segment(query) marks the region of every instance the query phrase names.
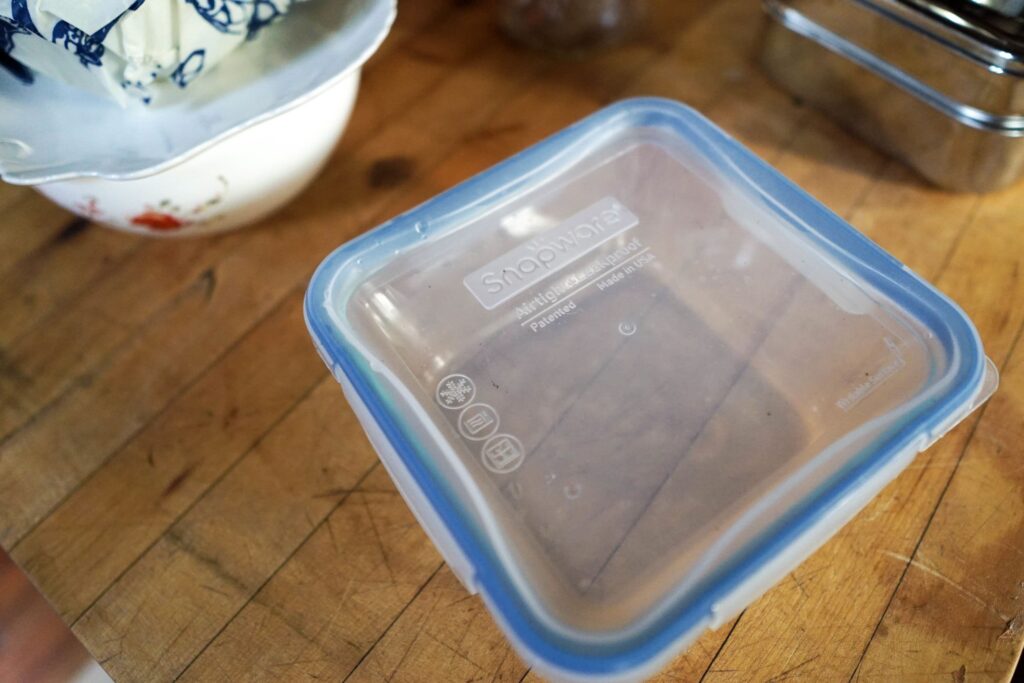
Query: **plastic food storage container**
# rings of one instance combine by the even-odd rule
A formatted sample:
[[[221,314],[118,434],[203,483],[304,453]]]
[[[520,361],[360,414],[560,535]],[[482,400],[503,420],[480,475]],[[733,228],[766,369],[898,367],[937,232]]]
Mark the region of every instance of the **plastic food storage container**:
[[[639,98],[615,104],[340,248],[323,262],[307,290],[306,317],[312,336],[402,493],[466,589],[478,592],[522,656],[544,675],[563,680],[630,680],[651,674],[699,634],[730,619],[827,539],[907,464],[990,395],[997,378],[971,322],[956,305],[691,109],[669,101]]]
[[[1024,16],[1012,15],[1016,1],[958,2],[951,0],[764,0],[764,6],[770,16],[762,51],[762,61],[769,73],[788,90],[830,114],[847,127],[901,159],[937,185],[956,190],[986,192],[1004,187],[1024,176]]]

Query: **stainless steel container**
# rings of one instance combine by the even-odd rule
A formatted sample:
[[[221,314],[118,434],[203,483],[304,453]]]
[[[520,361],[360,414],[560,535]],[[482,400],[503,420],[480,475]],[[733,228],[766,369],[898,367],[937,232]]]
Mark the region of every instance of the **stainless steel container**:
[[[1024,0],[969,0],[969,1],[981,6],[989,8],[1006,16],[1016,16],[1024,14]]]
[[[771,75],[794,94],[833,115],[845,125],[899,157],[936,184],[956,190],[988,191],[1004,187],[1024,175],[1024,20],[1003,5],[1001,14],[979,3],[929,0],[765,0],[764,5],[770,17],[762,51],[762,62]]]

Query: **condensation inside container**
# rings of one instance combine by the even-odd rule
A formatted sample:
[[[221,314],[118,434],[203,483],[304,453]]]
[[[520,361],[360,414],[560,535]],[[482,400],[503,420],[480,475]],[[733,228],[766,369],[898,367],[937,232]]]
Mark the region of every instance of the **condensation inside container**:
[[[589,632],[619,631],[651,616],[671,597],[705,579],[888,426],[944,363],[938,344],[924,328],[878,294],[864,290],[760,199],[740,191],[675,135],[653,128],[621,132],[575,160],[564,160],[541,185],[425,238],[370,275],[349,300],[345,314],[363,345],[405,385],[446,437],[448,456],[437,450],[440,467],[526,592],[560,628]]]

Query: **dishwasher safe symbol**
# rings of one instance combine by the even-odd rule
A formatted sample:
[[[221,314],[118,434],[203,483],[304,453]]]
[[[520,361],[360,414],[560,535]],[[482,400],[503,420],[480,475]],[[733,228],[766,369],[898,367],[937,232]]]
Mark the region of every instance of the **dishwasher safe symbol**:
[[[497,411],[490,405],[483,403],[475,403],[465,408],[459,415],[458,428],[462,436],[470,440],[481,441],[491,436],[497,431],[499,424],[499,417]]]
[[[485,443],[481,453],[483,465],[489,470],[497,474],[507,474],[513,472],[522,465],[525,455],[521,442],[515,437],[509,434],[499,434],[492,437]]]

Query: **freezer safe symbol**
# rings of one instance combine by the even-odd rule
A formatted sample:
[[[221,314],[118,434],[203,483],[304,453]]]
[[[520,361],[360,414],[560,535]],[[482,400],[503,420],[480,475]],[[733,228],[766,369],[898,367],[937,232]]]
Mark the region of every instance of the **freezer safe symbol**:
[[[487,469],[496,474],[507,474],[513,472],[522,465],[525,455],[521,442],[515,437],[509,434],[499,434],[492,437],[485,443],[481,452],[482,462]]]
[[[438,383],[436,391],[436,399],[442,407],[454,410],[462,408],[470,404],[476,393],[475,385],[468,376],[461,374],[452,374],[445,377]]]

